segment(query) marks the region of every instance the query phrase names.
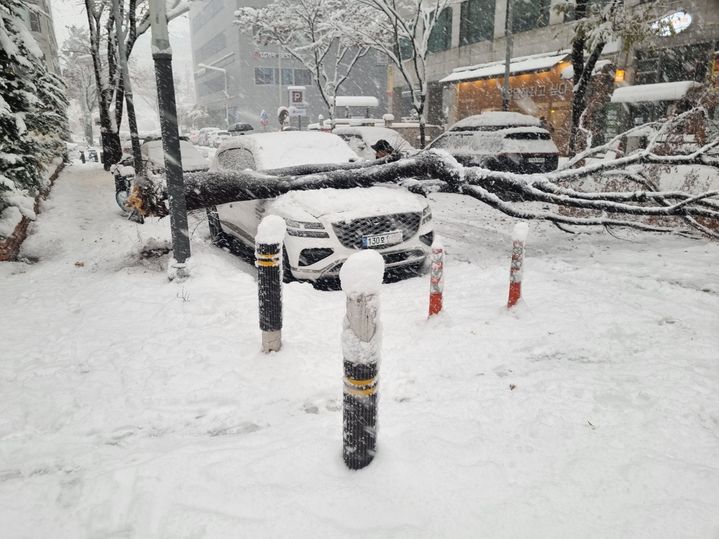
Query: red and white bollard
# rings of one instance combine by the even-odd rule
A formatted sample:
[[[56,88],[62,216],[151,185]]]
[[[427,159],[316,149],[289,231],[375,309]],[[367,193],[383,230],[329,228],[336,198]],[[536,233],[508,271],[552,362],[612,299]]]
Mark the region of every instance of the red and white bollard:
[[[515,224],[512,235],[512,254],[510,272],[510,276],[509,297],[507,307],[511,308],[517,304],[521,297],[521,287],[525,246],[528,230],[528,225],[525,221]]]
[[[443,274],[444,264],[444,249],[438,236],[435,236],[431,250],[430,288],[429,307],[429,317],[440,313],[443,306],[443,298],[444,278]]]

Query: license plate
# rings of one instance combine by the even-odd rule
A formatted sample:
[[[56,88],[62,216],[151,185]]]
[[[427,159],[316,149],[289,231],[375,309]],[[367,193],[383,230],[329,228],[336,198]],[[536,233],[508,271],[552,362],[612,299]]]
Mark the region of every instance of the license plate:
[[[369,248],[386,246],[396,244],[402,242],[403,236],[401,229],[384,234],[362,236],[362,243],[364,248]]]
[[[545,158],[541,157],[531,157],[526,160],[530,163],[543,163],[545,162]]]

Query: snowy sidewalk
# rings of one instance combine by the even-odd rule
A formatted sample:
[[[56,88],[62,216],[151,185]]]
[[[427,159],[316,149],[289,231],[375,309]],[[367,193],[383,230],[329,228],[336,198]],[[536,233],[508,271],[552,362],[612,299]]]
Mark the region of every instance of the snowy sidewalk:
[[[398,538],[555,537],[716,537],[719,533],[719,244],[618,231],[624,242],[605,234],[570,236],[542,224],[530,223],[524,278],[525,303],[512,313],[505,311],[512,221],[463,197],[437,194],[432,201],[435,223],[447,246],[445,313],[426,321],[428,279],[412,279],[382,287],[384,342],[380,379],[378,455],[367,470],[347,471],[341,457],[341,357],[339,338],[344,299],[342,292],[323,292],[297,282],[285,287],[284,349],[270,356],[261,355],[254,270],[244,262],[210,245],[202,218],[192,218],[193,277],[184,283],[168,283],[163,267],[167,258],[142,257],[142,248],[165,244],[170,236],[166,220],[139,225],[124,220],[114,203],[112,177],[96,167],[75,165],[62,173],[22,251],[29,262],[0,264],[0,519],[3,537],[103,538],[350,537]]]

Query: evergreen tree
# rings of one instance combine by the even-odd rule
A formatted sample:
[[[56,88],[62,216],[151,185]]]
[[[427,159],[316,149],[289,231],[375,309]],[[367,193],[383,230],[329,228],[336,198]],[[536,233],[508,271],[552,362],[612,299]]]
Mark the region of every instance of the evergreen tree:
[[[25,26],[21,15],[24,5],[20,0],[0,0],[0,212],[10,206],[16,206],[25,216],[34,217],[34,198],[43,188],[45,163],[64,152],[62,140],[67,134],[66,100],[63,89],[63,84],[55,75],[48,73],[42,61],[42,53],[34,39]]]

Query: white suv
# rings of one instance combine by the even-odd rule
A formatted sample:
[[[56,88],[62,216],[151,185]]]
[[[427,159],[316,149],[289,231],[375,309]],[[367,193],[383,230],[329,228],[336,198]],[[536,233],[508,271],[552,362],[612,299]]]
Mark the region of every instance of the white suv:
[[[285,275],[294,279],[311,280],[337,276],[344,261],[358,249],[376,249],[384,258],[387,269],[406,268],[418,271],[424,266],[433,238],[430,208],[426,200],[397,187],[373,187],[348,189],[324,189],[290,192],[275,199],[238,202],[221,205],[208,211],[210,233],[215,241],[235,239],[252,248],[258,225],[264,216],[271,214],[282,216],[288,225],[284,245]],[[218,149],[209,171],[271,170],[302,165],[348,163],[358,158],[343,140],[333,134],[321,132],[278,132],[247,135],[226,142]]]

